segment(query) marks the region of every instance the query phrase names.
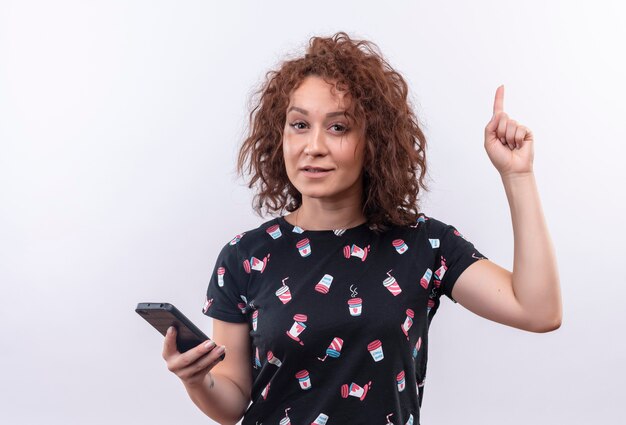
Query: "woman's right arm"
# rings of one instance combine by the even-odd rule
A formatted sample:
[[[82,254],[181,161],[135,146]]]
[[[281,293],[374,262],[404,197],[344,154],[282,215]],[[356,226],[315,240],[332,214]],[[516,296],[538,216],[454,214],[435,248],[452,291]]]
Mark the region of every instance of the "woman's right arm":
[[[174,373],[180,378],[193,402],[208,416],[221,424],[236,424],[243,416],[250,402],[252,379],[251,363],[249,359],[249,324],[231,323],[219,320],[213,319],[213,340],[229,348],[228,353],[223,361],[218,360],[221,354],[216,346],[204,343],[182,354],[177,351],[175,330],[168,332],[164,343],[163,356],[167,363],[168,369]]]

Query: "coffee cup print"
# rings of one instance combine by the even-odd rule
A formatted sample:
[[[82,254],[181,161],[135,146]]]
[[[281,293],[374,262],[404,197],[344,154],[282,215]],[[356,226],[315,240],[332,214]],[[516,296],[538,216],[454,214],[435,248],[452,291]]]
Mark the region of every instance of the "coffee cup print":
[[[429,239],[430,244],[433,249],[441,247],[440,246],[440,240],[438,239]]]
[[[291,409],[290,408],[286,408],[288,409],[285,409],[285,417],[280,420],[279,425],[291,425],[290,419],[288,416],[287,411]]]
[[[399,254],[404,254],[408,249],[408,247],[405,242],[401,239],[397,239],[392,241],[392,244],[396,250]]]
[[[320,413],[311,425],[326,425],[327,422],[329,417],[325,414],[324,413]]]
[[[255,310],[252,315],[252,323],[253,331],[257,332],[258,321],[258,317],[259,311],[257,310]]]
[[[302,370],[298,372],[295,375],[300,385],[301,389],[306,390],[312,389],[311,388],[311,383],[309,373],[307,370]]]
[[[303,229],[298,226],[294,226],[292,232],[294,233],[301,234],[305,231]]]
[[[405,374],[404,370],[397,374],[396,378],[398,391],[401,392],[405,389],[405,384],[406,386],[405,379]]]
[[[432,309],[433,308],[435,304],[434,300],[429,298],[427,304],[427,314],[429,314]]]
[[[207,313],[207,312],[211,306],[213,302],[213,298],[209,299],[205,295],[205,301],[203,309],[204,314],[205,313]]]
[[[367,257],[369,250],[369,246],[365,248],[361,248],[356,245],[353,244],[352,246],[345,246],[343,250],[345,259],[346,258],[350,258],[352,256],[356,257],[361,259],[361,261],[365,261]]]
[[[420,280],[420,285],[425,289],[427,289],[430,282],[430,280],[432,276],[432,270],[429,268],[428,268]]]
[[[237,305],[240,310],[242,314],[246,314],[246,312],[247,304],[245,302],[241,302],[237,304]]]
[[[408,339],[409,339],[408,332],[412,325],[413,324],[414,312],[412,309],[407,309],[406,312],[407,316],[402,326],[403,333],[404,333],[407,338]]]
[[[422,342],[421,337],[419,337],[413,350],[413,357],[416,358],[421,347]]]
[[[238,243],[241,239],[245,233],[244,231],[244,233],[236,235],[228,244],[232,246]]]
[[[260,260],[255,257],[251,257],[249,261],[247,259],[243,261],[243,266],[246,273],[250,274],[252,269],[263,273],[267,264],[269,260],[270,254],[269,254],[261,260]]]
[[[261,367],[260,357],[259,355],[259,351],[258,347],[256,347],[255,360],[255,368]]]
[[[278,367],[281,367],[282,365],[282,364],[281,360],[274,356],[273,352],[272,351],[268,351],[267,355],[267,359],[269,363],[273,364]]]
[[[420,215],[417,219],[416,223],[410,227],[416,228],[422,223],[429,219],[422,215]]]
[[[360,298],[352,298],[348,300],[348,305],[350,313],[353,316],[360,316],[362,312],[362,299]]]
[[[371,381],[362,387],[357,384],[353,382],[348,386],[347,384],[343,384],[341,388],[341,394],[342,398],[347,398],[348,396],[352,396],[358,398],[362,401],[364,400],[367,394],[368,390],[371,386],[372,382]]]
[[[414,419],[412,414],[409,414],[409,417],[406,423],[404,424],[407,425],[413,425],[414,423]]]
[[[303,314],[295,314],[294,317],[294,322],[291,328],[286,333],[290,338],[298,342],[302,345],[305,344],[300,340],[299,335],[307,328],[305,323],[307,320],[307,316]]]
[[[273,239],[277,239],[282,236],[282,234],[279,225],[273,225],[266,229],[266,231]]]
[[[388,273],[388,277],[383,281],[383,285],[390,291],[393,296],[395,296],[399,295],[402,291],[395,278]]]
[[[225,269],[224,267],[220,267],[217,270],[217,274],[219,288],[224,286],[224,281]]]
[[[310,242],[308,238],[305,238],[296,243],[296,248],[297,246],[299,252],[302,257],[306,257],[310,255],[312,251],[311,249]]]
[[[327,294],[329,291],[334,277],[328,274],[325,274],[320,281],[316,284],[315,288],[315,292],[316,291],[323,294]]]
[[[334,337],[331,343],[326,350],[326,354],[323,359],[318,357],[319,360],[324,361],[325,361],[327,357],[337,358],[340,356],[343,343],[342,339],[338,337]]]
[[[442,256],[441,258],[441,265],[437,270],[435,273],[435,275],[436,279],[441,280],[442,280],[447,269],[446,262],[446,261]]]
[[[268,397],[267,396],[270,386],[271,383],[268,383],[264,388],[261,394],[264,400]]]
[[[292,299],[291,294],[289,288],[285,283],[285,281],[289,278],[286,278],[282,280],[282,285],[275,293],[275,294],[283,304],[287,304]]]
[[[375,340],[368,344],[368,349],[371,355],[375,362],[376,362],[380,361],[384,359],[384,355],[382,347],[382,342],[379,340]]]

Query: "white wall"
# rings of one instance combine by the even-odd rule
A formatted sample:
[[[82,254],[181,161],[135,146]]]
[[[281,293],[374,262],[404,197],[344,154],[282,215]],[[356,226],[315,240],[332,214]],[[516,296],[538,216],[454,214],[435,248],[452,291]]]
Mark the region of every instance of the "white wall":
[[[392,64],[407,78],[429,141],[432,192],[426,199],[426,213],[457,226],[490,260],[510,269],[513,261],[513,242],[509,211],[502,185],[483,148],[483,128],[489,120],[496,86],[506,84],[505,111],[535,132],[535,171],[549,228],[558,254],[564,303],[563,326],[548,335],[527,333],[484,320],[447,300],[432,325],[428,383],[422,412],[424,424],[616,424],[623,419],[624,343],[626,282],[620,266],[624,251],[624,168],[626,73],[623,51],[625,5],[617,1],[487,1],[351,2],[27,1],[0,2],[0,360],[0,422],[9,424],[212,423],[191,403],[178,379],[167,370],[161,356],[162,339],[133,311],[137,301],[171,301],[210,334],[211,322],[200,313],[217,250],[234,235],[263,221],[251,212],[249,192],[233,173],[236,151],[245,129],[248,95],[269,68],[315,35],[329,35],[341,30],[376,42]]]

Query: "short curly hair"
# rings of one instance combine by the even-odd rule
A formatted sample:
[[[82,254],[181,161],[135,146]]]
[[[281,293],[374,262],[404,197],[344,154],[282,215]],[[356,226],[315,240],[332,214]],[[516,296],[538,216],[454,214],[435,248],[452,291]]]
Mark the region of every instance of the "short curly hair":
[[[363,125],[366,143],[363,170],[364,199],[362,209],[369,225],[383,230],[390,225],[406,225],[415,223],[419,214],[418,193],[429,190],[424,180],[426,173],[426,140],[408,99],[408,86],[404,78],[387,63],[376,44],[369,41],[352,39],[344,32],[339,32],[331,37],[312,37],[304,56],[282,62],[279,69],[266,72],[265,81],[252,97],[249,128],[249,132],[239,151],[237,169],[240,175],[249,174],[248,187],[257,189],[252,206],[257,214],[291,212],[299,208],[302,202],[301,195],[288,178],[282,152],[282,139],[290,95],[307,76],[318,76],[349,95],[351,100],[346,116]]]

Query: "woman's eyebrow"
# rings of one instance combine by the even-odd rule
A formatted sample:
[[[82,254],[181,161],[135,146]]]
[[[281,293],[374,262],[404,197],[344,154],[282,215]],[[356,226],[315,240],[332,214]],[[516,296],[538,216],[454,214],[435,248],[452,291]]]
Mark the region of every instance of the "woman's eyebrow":
[[[288,109],[287,113],[293,110],[297,111],[305,115],[308,115],[308,111],[304,109],[294,106],[293,106]],[[331,112],[326,114],[326,117],[342,116],[345,115],[345,111],[334,111],[336,112]]]

